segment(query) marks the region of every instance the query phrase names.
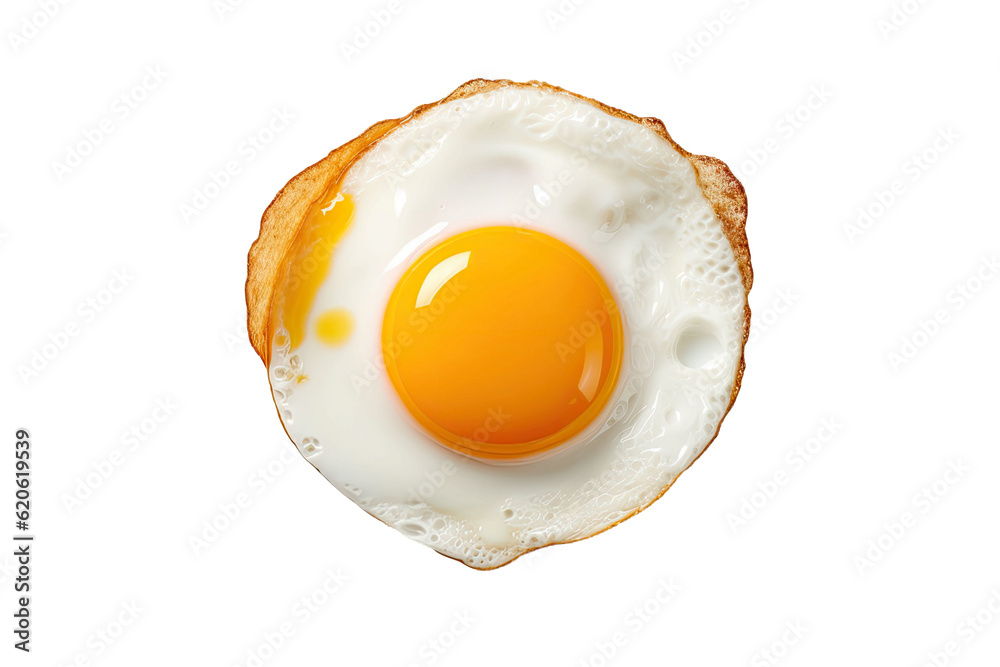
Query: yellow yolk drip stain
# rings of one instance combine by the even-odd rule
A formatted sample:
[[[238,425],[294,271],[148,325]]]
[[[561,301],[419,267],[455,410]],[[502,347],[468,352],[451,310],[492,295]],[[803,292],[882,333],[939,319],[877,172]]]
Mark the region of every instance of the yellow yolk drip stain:
[[[353,331],[354,323],[353,317],[347,309],[335,308],[324,312],[317,321],[316,332],[319,339],[324,343],[331,346],[339,346],[346,342]]]
[[[571,247],[541,232],[514,227],[499,226],[476,229],[445,240],[417,259],[398,282],[386,309],[382,330],[383,356],[388,376],[411,416],[443,445],[476,458],[511,461],[529,459],[561,445],[587,427],[599,415],[614,392],[623,358],[624,339],[622,319],[609,287],[589,261]]]
[[[320,287],[328,274],[334,248],[349,228],[354,212],[354,205],[351,197],[338,191],[339,184],[334,184],[323,197],[312,205],[286,257],[286,265],[281,286],[275,293],[272,309],[271,337],[282,324],[288,332],[291,350],[296,349],[305,337],[307,320]]]

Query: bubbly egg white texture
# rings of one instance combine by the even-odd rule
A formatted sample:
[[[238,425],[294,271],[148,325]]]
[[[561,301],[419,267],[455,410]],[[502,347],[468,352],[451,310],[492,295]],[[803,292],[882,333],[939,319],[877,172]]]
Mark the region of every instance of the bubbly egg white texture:
[[[745,294],[737,262],[714,211],[699,188],[692,164],[652,130],[613,116],[567,95],[522,87],[506,87],[436,107],[404,123],[357,160],[344,175],[340,191],[353,197],[354,215],[350,228],[335,249],[330,270],[311,310],[304,341],[292,352],[285,336],[276,335],[269,369],[274,396],[287,432],[303,454],[332,484],[371,514],[411,538],[478,569],[497,567],[534,548],[589,537],[650,505],[712,441],[729,403],[742,351]],[[499,224],[526,226],[560,239],[588,257],[612,289],[624,319],[626,353],[614,396],[595,424],[576,442],[547,458],[517,465],[496,465],[465,457],[433,441],[411,419],[386,375],[381,348],[382,319],[390,293],[413,260],[445,238],[470,229]],[[357,325],[345,344],[332,348],[315,337],[315,318],[332,307],[349,309]],[[308,375],[308,382],[295,382],[296,373]]]

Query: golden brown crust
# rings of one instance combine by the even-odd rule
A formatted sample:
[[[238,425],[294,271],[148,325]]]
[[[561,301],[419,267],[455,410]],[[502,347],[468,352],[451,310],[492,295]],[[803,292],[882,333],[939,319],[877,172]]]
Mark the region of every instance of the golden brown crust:
[[[291,245],[309,207],[333,179],[339,175],[361,151],[398,124],[396,120],[376,123],[358,137],[333,150],[323,159],[307,168],[294,177],[279,191],[263,214],[258,239],[252,244],[248,256],[248,274],[245,288],[248,316],[248,331],[251,343],[266,365],[269,361],[270,346],[267,337],[268,320],[272,297],[287,250]]]
[[[266,366],[269,362],[268,320],[273,294],[287,252],[309,208],[346,170],[355,160],[387,133],[404,123],[439,105],[506,86],[530,87],[567,95],[584,101],[613,116],[638,123],[654,131],[691,162],[701,190],[717,215],[737,261],[747,297],[752,286],[753,274],[745,228],[747,217],[747,200],[744,188],[727,166],[717,158],[692,154],[677,144],[659,119],[634,115],[586,97],[540,81],[521,83],[508,80],[475,79],[461,85],[449,95],[434,103],[419,106],[406,116],[376,123],[356,138],[339,147],[289,181],[274,198],[262,217],[260,235],[249,251],[246,290],[249,339]],[[739,392],[745,368],[745,356],[741,354],[726,414],[730,410]],[[588,538],[603,532],[640,512],[658,499],[669,489],[669,484],[649,503]],[[749,335],[751,312],[746,300],[743,339],[745,345]],[[719,433],[718,428],[705,450]]]

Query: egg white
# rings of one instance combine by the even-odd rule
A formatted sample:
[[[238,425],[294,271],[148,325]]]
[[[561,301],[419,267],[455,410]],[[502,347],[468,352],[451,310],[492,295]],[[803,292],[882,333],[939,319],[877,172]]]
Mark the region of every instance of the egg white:
[[[700,190],[691,163],[651,130],[609,115],[587,103],[559,93],[510,86],[437,107],[403,123],[347,170],[340,190],[354,199],[352,226],[335,249],[329,274],[317,295],[302,344],[295,350],[273,345],[270,368],[272,385],[283,423],[302,453],[328,480],[368,512],[412,538],[477,568],[496,567],[535,547],[591,536],[649,504],[701,453],[714,436],[728,406],[742,350],[745,294],[737,262],[713,209]],[[414,259],[441,240],[469,229],[499,224],[519,225],[542,231],[576,248],[594,264],[614,292],[626,326],[626,355],[615,395],[598,421],[572,445],[543,460],[512,466],[494,465],[464,457],[432,441],[411,420],[384,372],[381,347],[382,319],[389,294]],[[329,308],[348,308],[357,324],[347,344],[332,348],[315,337],[315,319]],[[308,380],[297,385],[289,369],[306,373]]]

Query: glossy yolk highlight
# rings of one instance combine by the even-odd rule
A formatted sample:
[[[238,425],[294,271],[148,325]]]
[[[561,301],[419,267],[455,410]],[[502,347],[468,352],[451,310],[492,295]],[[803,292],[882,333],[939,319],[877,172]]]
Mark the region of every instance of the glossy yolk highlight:
[[[619,312],[608,286],[588,260],[567,245],[538,231],[499,226],[476,229],[447,239],[418,258],[400,280],[389,300],[383,323],[383,354],[388,376],[411,415],[444,446],[478,458],[513,461],[535,457],[562,444],[585,428],[603,409],[616,386],[623,354],[623,328]]]

